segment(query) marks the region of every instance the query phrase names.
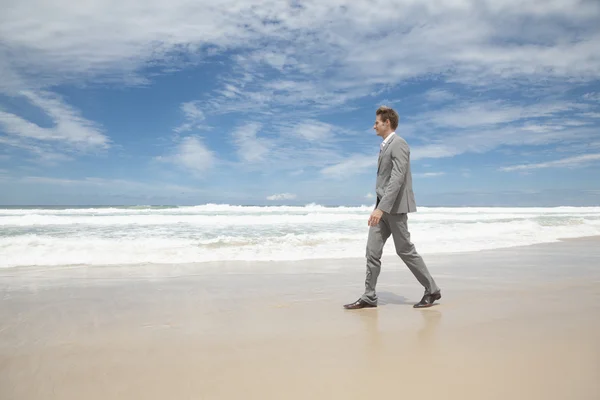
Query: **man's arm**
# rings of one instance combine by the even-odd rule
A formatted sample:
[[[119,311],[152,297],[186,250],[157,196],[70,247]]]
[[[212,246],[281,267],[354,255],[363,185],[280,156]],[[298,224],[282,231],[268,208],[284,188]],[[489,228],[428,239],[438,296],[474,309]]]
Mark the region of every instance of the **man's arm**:
[[[405,175],[408,167],[409,157],[409,149],[406,143],[402,142],[390,149],[392,162],[392,170],[391,177],[387,186],[386,186],[384,195],[381,199],[377,208],[384,212],[389,213],[391,210],[393,205],[396,200],[403,183],[405,179]]]

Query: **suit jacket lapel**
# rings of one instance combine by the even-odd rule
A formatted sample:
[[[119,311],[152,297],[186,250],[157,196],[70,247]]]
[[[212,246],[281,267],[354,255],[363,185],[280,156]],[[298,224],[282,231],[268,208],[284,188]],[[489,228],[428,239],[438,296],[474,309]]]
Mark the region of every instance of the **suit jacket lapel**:
[[[384,147],[382,151],[381,150],[379,155],[378,162],[378,173],[384,155],[388,150],[390,146],[391,142],[392,143],[396,136],[396,134],[394,134],[389,140]]]

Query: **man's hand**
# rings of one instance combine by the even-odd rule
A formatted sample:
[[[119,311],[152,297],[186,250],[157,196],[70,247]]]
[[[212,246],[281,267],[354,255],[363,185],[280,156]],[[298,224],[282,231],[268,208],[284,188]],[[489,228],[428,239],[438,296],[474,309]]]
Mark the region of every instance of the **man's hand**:
[[[383,215],[383,211],[382,211],[379,209],[375,209],[370,216],[368,223],[369,226],[377,226],[380,221],[380,220]]]

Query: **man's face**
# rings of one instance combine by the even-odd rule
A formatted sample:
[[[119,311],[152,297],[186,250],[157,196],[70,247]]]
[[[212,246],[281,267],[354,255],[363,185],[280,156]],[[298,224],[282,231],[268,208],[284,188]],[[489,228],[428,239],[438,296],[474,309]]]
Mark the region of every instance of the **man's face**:
[[[388,119],[385,123],[381,121],[381,116],[377,114],[375,123],[373,128],[377,133],[378,136],[383,136],[389,130],[390,122]]]

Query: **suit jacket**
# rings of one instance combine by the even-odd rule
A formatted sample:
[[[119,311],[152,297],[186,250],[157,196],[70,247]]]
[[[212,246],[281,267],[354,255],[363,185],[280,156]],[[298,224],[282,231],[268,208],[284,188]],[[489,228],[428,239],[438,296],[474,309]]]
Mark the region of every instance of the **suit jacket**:
[[[376,207],[386,213],[393,214],[399,214],[412,212],[416,212],[416,204],[412,186],[412,177],[410,165],[410,150],[407,142],[396,134],[394,134],[380,153],[378,163],[378,167],[376,185],[377,203]]]

